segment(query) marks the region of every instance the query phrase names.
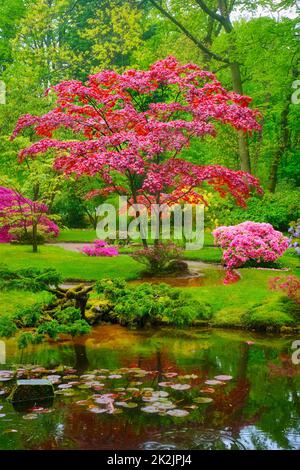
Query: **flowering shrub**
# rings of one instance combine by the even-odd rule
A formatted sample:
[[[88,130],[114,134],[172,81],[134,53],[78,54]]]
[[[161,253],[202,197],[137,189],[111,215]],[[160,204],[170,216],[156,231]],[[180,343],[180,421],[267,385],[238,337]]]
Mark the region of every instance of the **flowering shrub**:
[[[300,220],[299,218],[296,222],[292,222],[288,231],[290,235],[289,239],[290,241],[289,247],[292,248],[294,248],[296,253],[299,255],[300,255]]]
[[[284,292],[290,299],[294,300],[298,303],[300,304],[300,279],[296,278],[296,276],[290,275],[292,276],[282,277],[276,277],[272,279],[271,279],[269,284],[271,289],[276,291],[280,290]]]
[[[38,202],[26,198],[16,191],[4,187],[0,187],[0,243],[7,243],[13,241],[17,241],[23,243],[31,243],[31,235],[33,223],[37,223],[37,231],[41,238],[53,237],[57,237],[59,233],[59,228],[55,223],[46,216],[48,210],[47,206]]]
[[[112,247],[107,244],[108,243],[103,240],[95,240],[93,245],[89,246],[87,245],[83,247],[82,252],[89,256],[105,256],[110,257],[119,255],[118,249],[116,247]]]
[[[135,251],[132,256],[135,260],[145,265],[148,273],[153,274],[158,274],[162,272],[167,271],[171,268],[171,264],[177,262],[176,267],[180,261],[182,249],[173,243],[163,243],[161,242],[154,245],[144,249]]]
[[[226,226],[220,227],[213,231],[215,243],[223,249],[223,262],[228,270],[243,266],[249,261],[255,260],[257,263],[268,262],[274,262],[283,254],[288,247],[290,241],[280,232],[275,230],[270,224],[247,221],[235,226]]]

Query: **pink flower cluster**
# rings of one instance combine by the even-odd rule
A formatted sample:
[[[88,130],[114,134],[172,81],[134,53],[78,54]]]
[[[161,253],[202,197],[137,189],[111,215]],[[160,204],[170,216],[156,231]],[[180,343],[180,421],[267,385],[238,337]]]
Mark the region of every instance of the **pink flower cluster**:
[[[300,279],[296,278],[296,276],[289,276],[285,277],[276,277],[270,280],[269,286],[270,285],[270,290],[277,290],[275,291],[281,290],[290,298],[294,300],[298,303],[300,304]]]
[[[265,262],[274,262],[285,252],[289,244],[289,240],[280,232],[275,230],[270,224],[264,223],[257,223],[249,221],[233,226],[222,226],[213,231],[213,235],[215,240],[215,244],[219,246],[223,249],[223,262],[228,270],[243,266],[249,261],[253,260],[258,263]]]
[[[104,256],[109,257],[118,256],[119,254],[118,249],[115,247],[110,246],[103,240],[95,240],[93,245],[89,246],[89,245],[84,246],[82,250],[82,252],[88,256]]]

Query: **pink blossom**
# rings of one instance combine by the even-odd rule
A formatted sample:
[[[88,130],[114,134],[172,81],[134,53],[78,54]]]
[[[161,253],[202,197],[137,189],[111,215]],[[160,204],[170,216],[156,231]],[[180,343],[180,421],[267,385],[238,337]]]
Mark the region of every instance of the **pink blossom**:
[[[258,263],[267,262],[274,262],[285,252],[289,244],[289,240],[280,232],[275,230],[270,224],[264,223],[257,223],[248,221],[235,226],[228,226],[218,227],[213,233],[216,245],[220,246],[223,250],[223,262],[229,272],[235,268],[243,266],[248,261],[253,260]]]
[[[84,246],[82,250],[82,252],[88,256],[105,256],[109,257],[118,256],[119,254],[118,249],[115,247],[109,246],[106,241],[102,240],[95,240],[93,245],[89,246],[89,245]]]

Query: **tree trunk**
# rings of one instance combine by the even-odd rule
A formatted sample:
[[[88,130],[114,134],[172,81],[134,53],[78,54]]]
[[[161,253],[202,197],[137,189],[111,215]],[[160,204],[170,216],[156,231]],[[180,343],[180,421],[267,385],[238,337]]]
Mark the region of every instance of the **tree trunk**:
[[[278,148],[274,156],[271,166],[270,171],[269,184],[269,188],[270,192],[274,193],[277,185],[278,170],[280,163],[282,157],[285,151],[288,146],[289,140],[288,119],[289,107],[289,103],[288,101],[281,114],[280,135],[280,140]]]
[[[242,131],[238,131],[238,142],[240,162],[241,170],[250,173],[251,171],[250,159],[248,143],[246,134]],[[236,93],[243,94],[243,90],[241,76],[240,65],[236,62],[231,64],[230,68],[232,77],[233,89]]]
[[[37,253],[38,249],[37,236],[37,223],[35,222],[33,222],[32,229],[32,243],[33,253]]]

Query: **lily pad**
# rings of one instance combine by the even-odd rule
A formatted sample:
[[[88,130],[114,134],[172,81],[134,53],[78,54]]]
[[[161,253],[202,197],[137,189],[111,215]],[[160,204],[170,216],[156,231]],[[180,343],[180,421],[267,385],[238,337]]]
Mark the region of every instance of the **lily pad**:
[[[233,377],[229,375],[217,375],[219,376],[215,376],[215,379],[219,381],[229,381],[233,379]]]
[[[184,417],[190,414],[189,413],[189,412],[185,410],[175,408],[167,411],[167,414],[174,417]]]
[[[159,409],[157,407],[153,406],[145,406],[147,407],[142,407],[141,410],[147,413],[158,413],[159,411]]]
[[[24,414],[23,419],[28,420],[33,420],[38,418],[38,414],[32,413],[26,415],[25,416]]]
[[[207,404],[213,402],[213,399],[208,397],[197,397],[192,400],[196,403],[201,404]]]
[[[191,388],[192,387],[188,384],[173,384],[171,387],[172,389],[177,390],[187,390]]]
[[[162,387],[170,387],[175,384],[172,382],[159,382],[158,385]]]
[[[215,393],[215,389],[211,387],[206,387],[200,390],[201,393],[211,393],[209,394]]]
[[[214,379],[210,380],[206,380],[205,383],[205,384],[210,385],[221,385],[222,383],[223,382],[219,380],[215,380]]]
[[[95,407],[91,407],[93,408],[89,408],[89,411],[93,413],[100,414],[105,413],[107,410],[105,408]]]

